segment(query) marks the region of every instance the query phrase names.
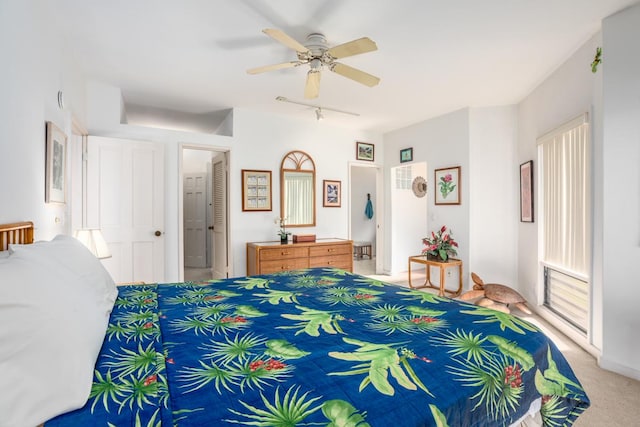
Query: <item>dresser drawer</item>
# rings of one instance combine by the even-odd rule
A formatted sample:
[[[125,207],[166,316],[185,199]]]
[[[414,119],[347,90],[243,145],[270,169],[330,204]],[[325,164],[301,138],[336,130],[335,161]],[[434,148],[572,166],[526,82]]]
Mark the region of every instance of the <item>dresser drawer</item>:
[[[349,252],[348,254],[335,255],[331,256],[313,257],[310,258],[309,267],[313,268],[316,267],[325,267],[338,268],[348,270],[352,270],[352,256]]]
[[[352,246],[349,244],[338,244],[334,245],[326,245],[311,247],[309,249],[310,251],[309,256],[314,257],[331,256],[336,255],[349,254],[351,257],[352,250]]]
[[[278,248],[274,248],[264,249],[260,250],[260,261],[280,260],[285,259],[300,258],[304,258],[308,257],[309,253],[309,249],[306,247],[286,247],[289,245],[282,245],[285,247]]]
[[[294,258],[292,259],[284,259],[268,261],[262,261],[260,264],[260,274],[267,274],[284,271],[300,269],[304,269],[309,267],[309,258]]]
[[[301,242],[285,245],[281,245],[279,241],[261,242],[247,242],[246,250],[247,276],[277,273],[285,271],[314,267],[327,268],[337,268],[352,271],[353,267],[352,241],[332,238],[333,239],[321,239],[315,242]]]

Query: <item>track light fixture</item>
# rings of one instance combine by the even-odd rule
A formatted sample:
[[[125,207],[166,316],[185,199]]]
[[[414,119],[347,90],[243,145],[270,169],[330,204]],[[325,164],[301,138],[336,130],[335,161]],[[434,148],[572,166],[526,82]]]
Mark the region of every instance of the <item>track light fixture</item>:
[[[302,102],[294,101],[282,96],[277,96],[276,99],[278,101],[291,103],[304,106],[313,108],[315,112],[317,121],[324,119],[323,111],[329,111],[356,116],[360,116],[360,114],[332,108],[328,107],[324,107],[319,105]]]

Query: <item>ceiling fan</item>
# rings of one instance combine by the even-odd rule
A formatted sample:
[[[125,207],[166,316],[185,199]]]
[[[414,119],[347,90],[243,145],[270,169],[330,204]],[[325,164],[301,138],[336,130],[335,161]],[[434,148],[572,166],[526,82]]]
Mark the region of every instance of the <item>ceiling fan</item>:
[[[307,36],[305,46],[282,31],[277,29],[264,29],[263,32],[278,42],[296,51],[298,60],[254,68],[247,70],[248,74],[256,74],[269,71],[299,66],[308,63],[311,69],[308,71],[304,94],[305,98],[315,98],[319,95],[320,71],[324,67],[333,72],[367,86],[372,87],[380,82],[379,78],[365,72],[338,62],[335,60],[377,50],[377,44],[366,36],[352,41],[329,48],[324,35],[317,33],[313,33]]]

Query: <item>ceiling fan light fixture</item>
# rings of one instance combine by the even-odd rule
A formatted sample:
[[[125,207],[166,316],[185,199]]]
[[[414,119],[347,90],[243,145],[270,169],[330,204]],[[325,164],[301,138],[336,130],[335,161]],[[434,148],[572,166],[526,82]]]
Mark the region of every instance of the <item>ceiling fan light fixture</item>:
[[[320,71],[320,70],[322,66],[322,61],[319,59],[317,58],[310,60],[309,64],[312,71]]]

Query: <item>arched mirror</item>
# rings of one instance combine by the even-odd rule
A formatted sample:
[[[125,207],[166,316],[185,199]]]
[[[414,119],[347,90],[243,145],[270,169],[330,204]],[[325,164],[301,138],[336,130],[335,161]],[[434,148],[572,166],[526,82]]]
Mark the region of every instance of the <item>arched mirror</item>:
[[[281,191],[280,192],[281,218],[286,218],[286,223],[287,227],[295,227],[316,226],[315,189],[315,164],[311,158],[307,153],[300,151],[291,151],[285,155],[281,163],[280,178]]]

